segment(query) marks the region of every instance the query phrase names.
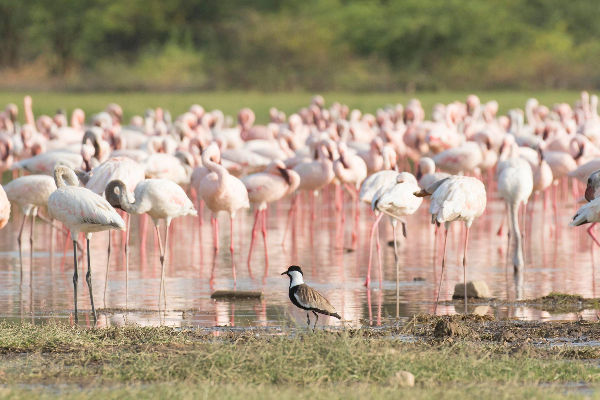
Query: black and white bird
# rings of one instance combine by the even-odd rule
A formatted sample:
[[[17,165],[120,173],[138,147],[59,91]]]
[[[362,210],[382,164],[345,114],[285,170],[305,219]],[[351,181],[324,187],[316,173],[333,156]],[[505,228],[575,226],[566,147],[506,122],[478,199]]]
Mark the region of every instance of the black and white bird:
[[[310,329],[310,322],[309,311],[312,311],[316,318],[316,319],[313,329],[315,329],[318,321],[318,313],[331,316],[341,320],[341,317],[327,299],[314,289],[305,284],[303,280],[303,272],[299,266],[292,265],[284,272],[280,275],[288,275],[290,279],[289,293],[289,297],[292,303],[299,308],[307,311],[307,322]]]

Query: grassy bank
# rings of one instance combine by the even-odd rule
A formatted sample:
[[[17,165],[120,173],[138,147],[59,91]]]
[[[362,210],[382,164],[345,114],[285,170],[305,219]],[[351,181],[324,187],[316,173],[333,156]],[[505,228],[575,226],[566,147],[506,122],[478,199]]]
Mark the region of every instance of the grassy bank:
[[[491,398],[560,398],[570,393],[566,385],[578,382],[594,387],[600,384],[600,369],[588,359],[599,357],[597,351],[588,349],[577,350],[527,345],[527,340],[514,343],[473,340],[469,337],[433,339],[432,332],[441,319],[425,317],[405,326],[380,330],[364,329],[313,333],[299,331],[292,335],[274,335],[272,331],[256,331],[220,332],[218,336],[209,330],[133,326],[86,329],[59,324],[36,325],[0,323],[0,396],[11,398],[73,396],[116,398],[140,396],[146,398],[290,398],[294,397],[331,398],[398,397],[401,390],[412,398],[460,398],[465,396]],[[412,372],[417,380],[415,388],[398,388],[394,380],[395,373],[403,370]],[[397,339],[398,334],[411,333],[415,341],[410,343]],[[469,321],[457,317],[451,322],[464,323]],[[484,325],[474,318],[469,324]]]
[[[313,94],[300,92],[286,93],[236,92],[168,93],[80,93],[27,92],[32,95],[35,115],[47,114],[52,116],[59,107],[63,107],[69,112],[76,108],[82,108],[88,117],[92,114],[101,111],[109,102],[116,102],[123,107],[126,121],[133,115],[143,115],[146,108],[160,106],[169,110],[175,116],[187,110],[191,104],[200,104],[208,110],[221,109],[224,113],[235,117],[240,108],[249,107],[256,112],[258,124],[268,122],[268,111],[273,105],[288,115],[307,105]],[[434,104],[439,102],[448,103],[458,99],[464,101],[470,92],[447,92],[406,94],[406,93],[323,93],[327,104],[339,101],[366,112],[374,113],[377,109],[388,104],[405,103],[414,96],[420,99],[428,116]],[[522,91],[500,92],[489,92],[478,92],[482,101],[495,100],[499,102],[501,114],[514,107],[524,108],[527,98],[536,97],[543,104],[551,105],[557,102],[572,102],[578,98],[578,92],[566,91],[526,92]],[[0,105],[13,102],[22,107],[24,92],[0,92]],[[19,117],[23,119],[22,112]]]

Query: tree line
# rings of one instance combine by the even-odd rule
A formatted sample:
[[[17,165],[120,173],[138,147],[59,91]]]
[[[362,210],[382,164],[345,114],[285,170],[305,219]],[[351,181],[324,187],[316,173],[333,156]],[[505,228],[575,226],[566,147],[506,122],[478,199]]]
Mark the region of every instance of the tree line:
[[[585,0],[338,0],[0,0],[0,88],[36,87],[81,90],[160,90],[363,91],[483,89],[596,89],[600,87],[600,3]]]

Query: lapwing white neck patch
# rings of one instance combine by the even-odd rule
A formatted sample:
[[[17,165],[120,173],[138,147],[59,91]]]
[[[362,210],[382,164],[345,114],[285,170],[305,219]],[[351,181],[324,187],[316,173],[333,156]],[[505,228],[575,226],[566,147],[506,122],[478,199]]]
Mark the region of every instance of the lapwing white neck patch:
[[[291,278],[290,284],[290,288],[297,286],[304,283],[302,274],[298,271],[289,271],[288,273]]]

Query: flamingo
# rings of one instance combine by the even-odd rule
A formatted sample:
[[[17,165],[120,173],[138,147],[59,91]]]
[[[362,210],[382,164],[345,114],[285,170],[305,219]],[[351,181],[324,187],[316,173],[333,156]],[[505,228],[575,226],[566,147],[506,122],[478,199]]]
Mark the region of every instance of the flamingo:
[[[393,228],[394,248],[396,263],[399,259],[397,245],[396,230],[398,220],[402,223],[404,237],[406,237],[406,221],[401,217],[414,214],[422,203],[423,199],[414,195],[414,193],[420,190],[416,178],[411,174],[407,172],[402,172],[397,175],[394,181],[385,186],[381,187],[373,197],[371,204],[373,211],[377,211],[381,213],[377,220],[376,224],[384,214],[389,216]],[[396,270],[398,281],[398,264]]]
[[[10,202],[8,199],[3,187],[0,184],[0,229],[4,228],[8,222],[10,217],[10,211],[11,209]]]
[[[218,230],[218,221],[217,216],[219,211],[227,211],[230,216],[231,238],[230,250],[232,258],[232,270],[234,285],[236,285],[236,275],[234,257],[234,248],[233,221],[236,215],[237,211],[243,208],[249,208],[249,202],[248,193],[245,186],[238,178],[231,176],[227,170],[220,163],[221,159],[219,147],[214,141],[206,148],[202,154],[202,164],[212,172],[203,178],[198,187],[200,196],[207,206],[213,213],[211,221],[213,225],[214,242],[215,252],[218,252],[219,247]]]
[[[80,168],[83,163],[83,158],[80,154],[64,151],[57,150],[40,154],[14,163],[11,169],[21,169],[32,174],[39,174],[53,176],[54,167],[58,165],[63,165],[73,169]]]
[[[524,266],[522,237],[519,228],[518,213],[521,202],[526,207],[527,201],[533,190],[534,183],[532,171],[530,165],[520,167],[509,167],[504,169],[501,173],[498,179],[498,191],[507,204],[510,224],[510,235],[513,239],[514,245],[513,264],[515,271],[520,271]]]
[[[467,288],[466,281],[467,251],[469,231],[474,219],[482,215],[486,206],[486,194],[485,187],[482,182],[477,179],[470,177],[453,176],[436,182],[425,189],[415,193],[416,196],[422,197],[431,195],[431,201],[429,211],[432,216],[432,223],[439,224],[444,223],[445,227],[445,235],[441,277],[434,312],[434,316],[436,313],[445,269],[446,257],[447,234],[450,227],[450,223],[454,221],[465,221],[466,231],[463,262],[463,275],[465,291],[465,314],[467,310]]]
[[[74,273],[73,277],[74,291],[75,321],[78,322],[77,305],[77,288],[78,278],[77,255],[77,238],[80,232],[85,234],[87,242],[87,254],[88,268],[86,276],[86,281],[88,285],[94,323],[97,319],[93,298],[90,257],[90,242],[92,233],[112,229],[125,230],[125,222],[105,199],[89,190],[78,186],[78,179],[74,171],[65,166],[57,166],[54,171],[54,178],[57,189],[49,196],[47,205],[49,214],[52,218],[59,220],[69,228],[74,249]]]
[[[295,171],[286,169],[284,163],[279,160],[274,160],[267,168],[265,172],[252,174],[245,177],[241,180],[247,189],[249,202],[255,206],[255,219],[252,231],[252,235],[248,258],[248,267],[250,264],[253,246],[257,233],[258,221],[262,212],[262,232],[264,241],[266,265],[264,270],[268,270],[267,239],[266,212],[268,203],[276,201],[289,194],[294,192],[300,184],[300,177]]]
[[[435,162],[431,158],[427,157],[422,157],[419,161],[416,178],[421,189],[424,189],[435,182],[446,178],[450,176],[450,174],[443,172],[435,172],[436,168]]]
[[[367,168],[366,164],[362,158],[358,156],[350,154],[347,150],[347,144],[341,141],[338,145],[339,158],[333,163],[333,169],[336,177],[344,186],[352,198],[354,207],[354,225],[352,233],[352,242],[351,247],[355,248],[357,239],[357,235],[359,212],[358,194],[362,183],[367,177]]]
[[[127,195],[130,201],[134,201],[134,191],[138,183],[145,179],[145,173],[143,167],[133,160],[127,157],[111,157],[106,161],[87,173],[78,173],[79,178],[86,187],[99,195],[104,195],[108,183],[115,180],[119,180],[125,183],[127,190]],[[129,248],[130,222],[130,215],[128,212],[127,219],[127,227],[125,247],[126,265],[126,300],[128,297]],[[108,278],[108,274],[111,257],[112,236],[109,232],[108,253],[104,294],[105,301]],[[145,229],[142,233],[142,244],[145,237]],[[120,204],[112,204],[115,208],[120,208]]]
[[[370,205],[376,193],[382,188],[395,181],[398,174],[395,170],[384,170],[376,173],[368,177],[363,183],[359,197],[360,201],[364,202]],[[376,215],[376,219],[371,229],[369,249],[370,249],[367,277],[364,285],[369,288],[370,282],[370,277],[372,262],[372,250],[373,238],[376,232],[377,234],[377,240],[376,245],[379,264],[378,263],[379,271],[380,283],[382,282],[381,263],[381,259],[380,255],[381,247],[379,241],[379,233],[377,229],[378,224],[383,214]]]
[[[17,240],[18,241],[20,258],[22,269],[22,237],[25,224],[28,217],[32,216],[30,237],[31,257],[31,261],[33,264],[33,247],[34,241],[33,234],[38,208],[46,207],[49,197],[57,188],[53,178],[45,175],[28,175],[13,180],[4,186],[4,192],[10,202],[15,203],[19,206],[23,214],[23,219]]]
[[[114,180],[108,183],[105,190],[105,195],[109,203],[119,207],[129,214],[148,214],[154,223],[159,243],[161,270],[161,280],[159,290],[159,308],[161,303],[161,294],[164,294],[164,302],[166,310],[166,291],[164,283],[165,275],[165,263],[168,246],[169,227],[173,218],[189,215],[197,216],[197,212],[183,189],[172,181],[164,179],[146,179],[137,183],[133,196],[135,200],[133,203],[129,200],[128,189],[125,183],[120,180]],[[163,249],[159,228],[160,219],[165,219],[165,243]]]

